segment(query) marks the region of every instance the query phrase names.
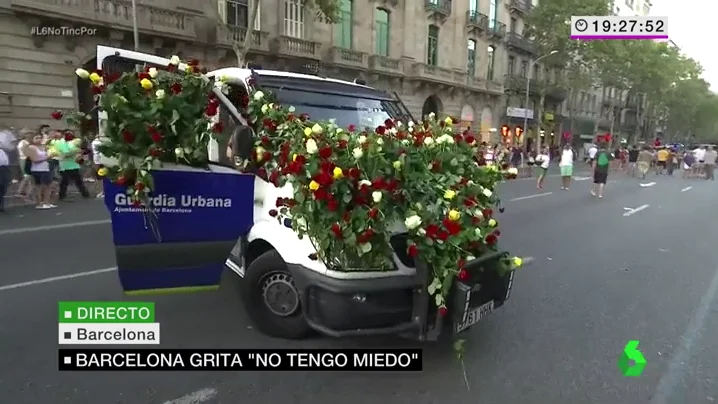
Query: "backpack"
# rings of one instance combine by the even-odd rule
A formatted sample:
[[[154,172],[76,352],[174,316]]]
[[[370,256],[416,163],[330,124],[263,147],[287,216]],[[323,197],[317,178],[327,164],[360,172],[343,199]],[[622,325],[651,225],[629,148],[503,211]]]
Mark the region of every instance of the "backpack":
[[[606,152],[601,152],[597,160],[597,165],[600,166],[604,167],[609,165],[609,160],[608,153]]]

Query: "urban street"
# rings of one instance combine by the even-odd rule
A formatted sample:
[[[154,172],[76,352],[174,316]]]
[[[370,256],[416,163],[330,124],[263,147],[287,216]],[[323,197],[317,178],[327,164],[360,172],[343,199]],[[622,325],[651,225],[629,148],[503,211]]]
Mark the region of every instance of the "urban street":
[[[424,370],[420,373],[286,372],[57,372],[57,302],[64,300],[125,300],[117,280],[108,214],[100,201],[77,201],[50,212],[16,207],[0,219],[0,242],[3,246],[0,269],[0,343],[4,363],[0,375],[0,393],[5,403],[154,404],[277,402],[322,404],[379,402],[408,403],[590,403],[623,404],[654,403],[711,403],[718,398],[718,341],[714,338],[718,325],[716,242],[718,229],[713,223],[718,184],[706,181],[654,175],[644,181],[612,173],[603,200],[590,196],[591,180],[587,172],[576,174],[576,181],[568,192],[561,191],[559,177],[548,177],[544,190],[537,190],[531,178],[502,183],[500,193],[506,209],[499,217],[503,248],[534,259],[517,274],[510,301],[466,333],[467,351],[463,364],[450,353],[451,344],[424,345]],[[268,339],[254,330],[240,302],[234,276],[229,270],[219,292],[142,298],[157,302],[157,316],[162,328],[161,348],[317,348],[420,347],[418,343],[388,338],[334,340],[318,336],[302,342]],[[648,363],[641,377],[623,377],[616,363],[628,340],[638,340]]]

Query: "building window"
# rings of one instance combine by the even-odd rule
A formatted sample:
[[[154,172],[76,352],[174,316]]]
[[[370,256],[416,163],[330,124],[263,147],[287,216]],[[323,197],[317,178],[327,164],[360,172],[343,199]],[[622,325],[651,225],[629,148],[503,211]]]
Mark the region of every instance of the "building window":
[[[546,82],[551,83],[552,83],[551,77],[550,73],[549,68],[545,67],[543,71],[543,77]]]
[[[389,49],[390,27],[389,12],[383,9],[376,9],[375,13],[376,39],[376,54],[387,57],[389,56]]]
[[[347,49],[352,49],[353,27],[353,17],[352,13],[353,9],[353,0],[342,0],[340,6],[339,14],[340,20],[338,27],[336,27],[337,40],[336,41],[337,46]]]
[[[469,39],[467,44],[468,50],[468,57],[467,64],[468,62],[467,70],[468,76],[472,78],[475,77],[476,55],[476,46],[477,44],[475,40]]]
[[[490,81],[494,79],[494,74],[495,54],[495,50],[494,46],[488,46],[487,50],[488,54],[487,63],[488,61],[487,80],[489,80]]]
[[[304,38],[304,22],[305,18],[304,11],[304,0],[284,0],[284,34],[291,37],[298,38]]]
[[[478,12],[478,0],[470,0],[469,5],[469,10],[471,15],[474,15],[474,13]]]
[[[534,63],[532,75],[533,74],[532,78],[537,80],[540,79],[540,68],[536,63],[535,65]]]
[[[515,67],[516,61],[514,56],[509,56],[508,61],[508,74],[510,75],[514,75],[515,73]]]
[[[227,25],[232,27],[247,28],[248,24],[249,14],[250,14],[247,0],[218,0],[218,12],[221,19]],[[254,30],[260,30],[260,20],[261,8],[258,3],[258,7],[254,25]]]
[[[434,25],[430,25],[428,28],[427,58],[427,64],[434,66],[438,65],[438,54],[439,28]]]
[[[520,75],[523,77],[527,77],[528,73],[528,68],[529,64],[527,60],[526,62],[525,60],[521,62],[521,68]]]
[[[509,28],[509,32],[512,33],[516,33],[517,31],[517,27],[518,23],[516,18],[511,18]]]
[[[497,0],[490,0],[489,7],[489,28],[491,29],[495,28],[496,24],[498,20],[498,17],[497,12],[498,14]]]

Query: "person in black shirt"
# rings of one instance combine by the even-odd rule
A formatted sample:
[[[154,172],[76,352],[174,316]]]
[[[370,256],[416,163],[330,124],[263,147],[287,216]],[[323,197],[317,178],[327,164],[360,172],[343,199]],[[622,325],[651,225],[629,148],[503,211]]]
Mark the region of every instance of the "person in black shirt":
[[[634,144],[631,149],[628,153],[628,172],[629,176],[634,177],[636,176],[639,151],[638,147]]]

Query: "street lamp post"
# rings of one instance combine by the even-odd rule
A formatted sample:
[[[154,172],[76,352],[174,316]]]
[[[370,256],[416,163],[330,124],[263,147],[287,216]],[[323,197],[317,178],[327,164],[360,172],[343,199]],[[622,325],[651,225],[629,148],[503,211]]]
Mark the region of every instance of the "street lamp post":
[[[559,52],[556,50],[552,50],[552,51],[534,60],[530,63],[529,68],[527,73],[525,95],[524,114],[523,131],[524,137],[527,133],[528,119],[528,108],[530,101],[529,93],[530,91],[530,83],[533,67],[536,63],[545,58],[553,55]],[[540,143],[540,133],[538,133],[536,149],[539,153]]]
[[[139,51],[139,38],[137,18],[137,11],[136,0],[132,0],[131,5],[132,11],[133,29],[134,49],[135,51]]]

